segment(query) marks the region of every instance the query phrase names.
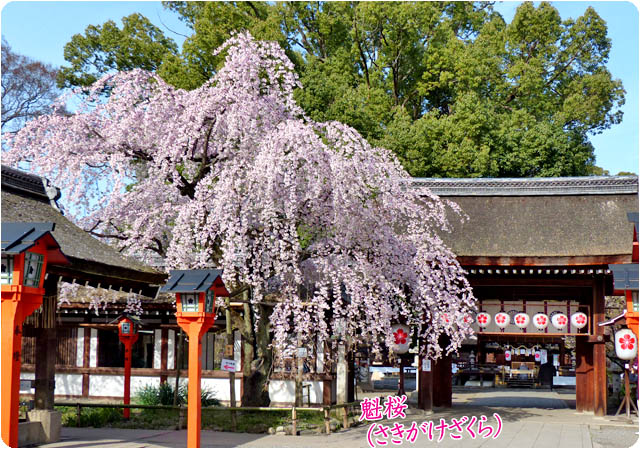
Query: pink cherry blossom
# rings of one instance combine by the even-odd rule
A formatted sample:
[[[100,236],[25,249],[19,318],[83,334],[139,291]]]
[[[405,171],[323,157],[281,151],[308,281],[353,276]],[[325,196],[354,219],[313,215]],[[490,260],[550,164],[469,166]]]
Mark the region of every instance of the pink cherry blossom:
[[[388,330],[393,322],[404,321],[420,336],[422,354],[435,359],[444,351],[455,351],[472,332],[470,324],[458,319],[475,310],[475,298],[455,256],[438,235],[449,230],[448,218],[460,212],[455,204],[442,201],[427,189],[411,187],[410,178],[391,151],[373,147],[352,128],[337,122],[318,123],[309,119],[295,102],[292,91],[300,85],[291,63],[277,43],[255,41],[247,32],[233,36],[217,51],[226,53],[225,64],[214,77],[198,89],[187,91],[172,87],[155,74],[138,69],[107,75],[93,85],[74,115],[43,115],[7,138],[3,162],[14,165],[27,162],[31,170],[46,177],[63,189],[66,213],[86,229],[107,239],[125,253],[149,261],[161,255],[169,268],[223,267],[225,284],[231,289],[243,284],[251,286],[254,305],[272,293],[278,300],[270,318],[275,348],[286,353],[302,343],[338,336],[339,341],[371,344],[375,352],[394,343]],[[450,335],[450,346],[441,349],[439,336]],[[453,319],[438,319],[445,314]]]

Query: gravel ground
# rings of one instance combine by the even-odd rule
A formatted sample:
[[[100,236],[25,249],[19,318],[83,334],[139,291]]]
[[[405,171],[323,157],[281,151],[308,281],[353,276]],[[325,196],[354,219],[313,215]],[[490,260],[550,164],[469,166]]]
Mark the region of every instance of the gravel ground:
[[[594,448],[606,447],[610,448],[614,447],[619,448],[626,448],[634,446],[638,441],[638,429],[619,426],[600,426],[599,430],[596,426],[591,426],[590,429],[592,444]]]

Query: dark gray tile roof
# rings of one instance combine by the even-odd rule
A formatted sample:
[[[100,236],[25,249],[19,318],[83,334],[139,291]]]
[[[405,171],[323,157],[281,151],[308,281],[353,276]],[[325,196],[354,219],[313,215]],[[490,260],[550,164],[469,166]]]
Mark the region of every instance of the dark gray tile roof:
[[[618,290],[639,290],[639,267],[638,263],[631,263],[629,264],[612,264],[608,266],[613,273],[614,279],[614,288]]]
[[[2,232],[1,241],[1,249],[3,254],[14,255],[20,254],[32,247],[35,243],[45,235],[52,232],[55,227],[55,223],[18,223],[2,222],[1,228]]]
[[[212,269],[214,270],[171,270],[169,279],[166,284],[161,288],[160,292],[184,293],[201,292],[209,290],[213,286],[217,279],[222,277],[222,270]]]

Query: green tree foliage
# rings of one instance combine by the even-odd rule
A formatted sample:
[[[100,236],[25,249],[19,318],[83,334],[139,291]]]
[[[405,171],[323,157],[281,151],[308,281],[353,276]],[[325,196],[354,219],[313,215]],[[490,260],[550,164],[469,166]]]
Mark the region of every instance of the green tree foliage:
[[[624,92],[621,82],[613,78],[605,66],[610,48],[606,24],[591,7],[576,19],[562,20],[553,5],[526,2],[519,6],[513,20],[509,24],[485,2],[165,2],[165,7],[177,13],[193,32],[178,54],[172,42],[148,24],[114,32],[115,25],[88,28],[86,37],[76,36],[66,47],[72,67],[61,72],[68,85],[83,85],[108,70],[140,67],[156,69],[166,81],[189,90],[199,86],[215,73],[222,58],[212,52],[235,30],[247,30],[260,39],[277,40],[295,63],[304,87],[296,92],[296,99],[314,121],[337,120],[353,126],[371,142],[394,150],[406,168],[413,176],[500,177],[584,175],[594,173],[594,150],[588,138],[621,121]],[[145,43],[128,49],[126,64],[115,64],[121,47],[91,44],[112,33],[129,42]],[[166,52],[149,50],[165,44]]]
[[[111,71],[126,71],[136,68],[140,68],[151,71],[157,71],[165,57],[177,54],[177,46],[173,40],[165,36],[161,30],[154,25],[145,17],[136,13],[123,18],[123,27],[119,29],[115,22],[109,21],[100,26],[89,25],[86,29],[84,35],[76,34],[64,47],[64,57],[71,65],[67,67],[62,67],[58,74],[58,87],[89,86],[104,74]]]

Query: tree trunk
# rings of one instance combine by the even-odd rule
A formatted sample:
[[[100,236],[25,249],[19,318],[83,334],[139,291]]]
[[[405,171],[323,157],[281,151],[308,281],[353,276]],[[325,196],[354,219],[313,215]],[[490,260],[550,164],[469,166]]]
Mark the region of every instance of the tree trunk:
[[[269,311],[266,306],[260,305],[260,315],[259,326],[256,333],[254,326],[253,313],[249,304],[244,304],[244,327],[243,331],[244,349],[243,372],[243,394],[241,400],[242,406],[268,406],[270,402],[268,391],[268,378],[271,370],[272,360],[272,354],[269,348],[270,341],[268,329],[269,315]]]

